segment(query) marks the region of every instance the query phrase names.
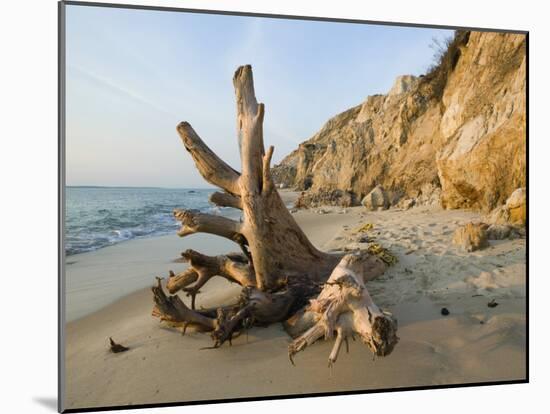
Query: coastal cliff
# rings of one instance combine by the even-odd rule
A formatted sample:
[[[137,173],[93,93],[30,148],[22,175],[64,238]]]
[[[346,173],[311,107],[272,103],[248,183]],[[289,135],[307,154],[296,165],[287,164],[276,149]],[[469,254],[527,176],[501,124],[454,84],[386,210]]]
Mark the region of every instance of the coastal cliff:
[[[514,190],[526,186],[526,47],[524,35],[457,31],[434,67],[424,76],[416,77],[407,75],[398,77],[388,94],[370,96],[361,104],[331,118],[321,129],[273,168],[274,179],[283,186],[305,191],[297,205],[305,206],[323,203],[349,205],[357,204],[373,190],[383,189],[388,204],[439,204],[444,208],[466,208],[487,212],[504,203]]]

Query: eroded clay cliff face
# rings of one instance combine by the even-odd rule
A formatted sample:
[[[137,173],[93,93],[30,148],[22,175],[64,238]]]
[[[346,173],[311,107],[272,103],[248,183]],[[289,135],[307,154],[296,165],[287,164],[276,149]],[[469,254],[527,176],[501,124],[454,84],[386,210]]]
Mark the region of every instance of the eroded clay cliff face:
[[[470,32],[460,32],[456,37],[441,65],[424,77],[400,76],[387,95],[369,96],[365,102],[330,119],[317,134],[302,144],[273,169],[277,182],[314,194],[339,190],[351,192],[358,201],[378,184],[387,191],[392,204],[405,197],[424,201],[435,194],[444,208],[472,208],[488,211],[505,201],[516,188],[526,186],[526,124],[525,113],[526,69],[525,35]]]
[[[471,207],[486,210],[491,209],[504,202],[516,188],[526,185],[526,60],[524,36],[489,33],[471,33],[472,46],[464,49],[463,55],[448,82],[442,102],[445,111],[441,119],[440,133],[445,144],[438,153],[436,158],[442,190],[442,204],[446,207]]]

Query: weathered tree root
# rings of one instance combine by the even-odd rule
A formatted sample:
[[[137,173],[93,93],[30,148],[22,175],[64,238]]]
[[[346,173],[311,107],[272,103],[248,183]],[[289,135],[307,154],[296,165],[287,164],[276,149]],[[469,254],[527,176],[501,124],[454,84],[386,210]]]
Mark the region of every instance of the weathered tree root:
[[[313,284],[302,290],[302,285],[288,286],[282,290],[272,293],[263,292],[254,287],[244,287],[238,301],[233,305],[211,309],[205,309],[197,310],[188,308],[178,295],[166,296],[162,286],[162,278],[157,278],[157,286],[152,288],[155,304],[152,315],[174,327],[183,327],[184,331],[190,324],[204,331],[212,331],[211,335],[214,342],[213,348],[217,348],[227,341],[231,342],[232,338],[240,335],[242,331],[254,326],[264,326],[287,319],[295,310],[297,306],[303,306],[307,293],[318,291]]]
[[[163,290],[160,277],[153,290],[156,306],[152,314],[174,326],[181,326],[185,329],[190,325],[198,326],[202,330],[210,331],[214,344],[211,348],[218,348],[251,327],[257,325],[265,326],[271,323],[285,321],[285,328],[291,336],[297,337],[288,347],[290,361],[294,364],[294,355],[321,338],[330,339],[335,336],[335,343],[329,358],[329,367],[336,362],[342,343],[347,341],[348,337],[358,335],[376,356],[387,356],[392,350],[399,339],[396,335],[397,323],[390,314],[379,309],[372,300],[365,286],[365,281],[373,278],[382,273],[385,267],[380,259],[367,253],[346,255],[334,270],[322,289],[310,280],[306,283],[290,284],[275,293],[264,292],[254,287],[245,287],[238,302],[234,305],[207,310],[190,310],[177,295],[167,297]],[[303,307],[304,303],[308,298],[312,298],[307,306]]]
[[[397,329],[397,323],[390,313],[382,311],[372,300],[365,286],[364,276],[363,272],[365,259],[358,255],[346,255],[331,274],[319,296],[311,301],[309,306],[300,314],[286,322],[287,331],[292,334],[308,325],[314,323],[308,330],[296,338],[289,346],[288,351],[290,360],[294,364],[293,356],[322,337],[326,340],[336,337],[332,351],[329,356],[329,366],[333,365],[336,361],[343,341],[347,341],[348,337],[357,334],[376,356],[385,356],[391,353],[398,340],[396,333]]]
[[[376,355],[388,355],[397,341],[395,321],[372,302],[364,283],[384,272],[385,262],[371,254],[348,255],[343,258],[343,253],[331,254],[318,250],[308,239],[285,206],[271,177],[270,164],[274,150],[272,146],[265,151],[263,133],[264,105],[256,101],[251,66],[238,67],[233,79],[237,104],[237,130],[241,161],[241,172],[230,167],[211,150],[187,122],[179,123],[177,130],[186,149],[192,157],[198,170],[205,180],[224,191],[211,194],[210,201],[219,206],[242,209],[242,220],[238,222],[224,217],[202,213],[196,210],[174,210],[174,217],[183,224],[178,234],[183,237],[196,233],[207,233],[226,238],[236,243],[243,252],[217,256],[207,256],[193,250],[182,252],[183,261],[190,266],[180,274],[170,273],[165,287],[172,296],[165,295],[160,278],[152,289],[155,303],[152,315],[173,326],[183,327],[183,333],[190,324],[211,334],[216,349],[252,326],[285,321],[285,328],[296,340],[288,347],[290,357],[322,337],[331,338],[336,335],[335,345],[329,359],[330,365],[335,362],[342,342],[356,332]],[[244,287],[240,299],[232,306],[197,311],[195,304],[196,297],[202,287],[214,276],[219,276]],[[192,298],[190,309],[177,294],[180,290]]]

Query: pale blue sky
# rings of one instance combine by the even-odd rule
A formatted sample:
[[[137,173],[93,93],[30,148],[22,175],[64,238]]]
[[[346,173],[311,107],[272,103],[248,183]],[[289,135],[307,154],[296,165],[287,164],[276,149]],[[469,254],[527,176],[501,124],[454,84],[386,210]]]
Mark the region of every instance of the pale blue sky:
[[[236,169],[240,167],[235,130],[235,107],[232,74],[240,64],[253,64],[257,99],[266,105],[264,132],[266,145],[275,145],[274,161],[278,162],[301,142],[312,136],[332,116],[364,101],[368,95],[387,92],[398,74],[424,74],[433,59],[432,39],[452,36],[451,31],[433,29],[211,15],[68,5],[66,15],[67,109],[66,113],[67,185],[114,185],[177,187],[209,187],[196,171],[175,130],[180,121],[188,121],[211,148]]]

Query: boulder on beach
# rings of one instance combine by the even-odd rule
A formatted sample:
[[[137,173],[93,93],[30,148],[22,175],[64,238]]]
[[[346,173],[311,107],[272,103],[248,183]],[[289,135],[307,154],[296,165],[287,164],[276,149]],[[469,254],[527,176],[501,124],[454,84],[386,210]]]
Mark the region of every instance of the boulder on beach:
[[[470,222],[463,226],[457,228],[453,236],[453,244],[457,245],[467,252],[470,252],[481,249],[488,246],[487,229],[487,225],[483,223],[476,223]]]
[[[382,186],[378,185],[373,189],[372,189],[370,193],[362,199],[361,204],[367,209],[372,211],[381,210],[385,210],[389,208],[389,201],[388,196]]]
[[[525,188],[518,188],[509,197],[506,202],[506,206],[509,212],[509,219],[510,223],[515,224],[519,224],[524,225],[526,221],[527,209],[527,196]]]
[[[508,198],[505,204],[498,207],[493,210],[487,215],[486,220],[489,224],[504,225],[509,225],[507,224],[523,226],[526,222],[527,208],[527,203],[526,188],[517,188]]]

